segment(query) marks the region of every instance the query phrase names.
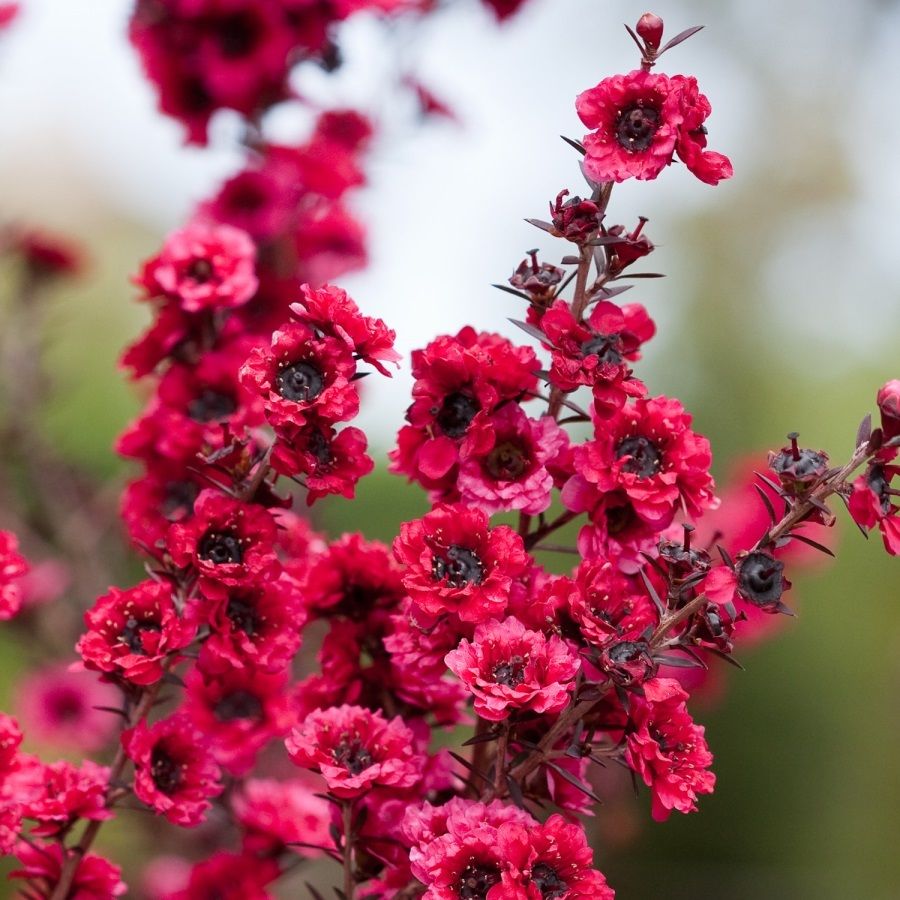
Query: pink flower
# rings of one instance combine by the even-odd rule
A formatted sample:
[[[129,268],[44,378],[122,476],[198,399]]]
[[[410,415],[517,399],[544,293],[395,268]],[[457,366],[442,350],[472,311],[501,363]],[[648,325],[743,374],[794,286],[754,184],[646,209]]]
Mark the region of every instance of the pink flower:
[[[306,618],[297,584],[285,577],[261,583],[216,590],[211,597],[200,597],[192,604],[190,614],[196,621],[209,625],[209,636],[203,644],[201,655],[205,669],[210,671],[248,666],[271,672],[278,672],[289,664],[300,648],[302,628]]]
[[[230,309],[241,305],[252,297],[258,286],[255,270],[256,248],[248,234],[233,227],[196,221],[168,236],[159,255],[146,262],[136,281],[146,291],[148,298],[164,296],[179,303],[182,309],[189,313]]]
[[[470,455],[461,454],[457,484],[463,501],[490,514],[502,510],[519,510],[528,515],[536,515],[545,511],[550,505],[554,479],[548,468],[568,446],[568,436],[550,415],[535,419],[528,418],[519,405],[510,403],[500,408],[488,421],[492,436],[492,445]]]
[[[425,760],[416,750],[413,734],[398,716],[388,722],[381,714],[360,707],[344,705],[311,713],[286,741],[287,750],[295,764],[320,772],[333,795],[343,798],[357,797],[377,786],[404,788],[412,786],[422,777]]]
[[[457,614],[462,621],[475,623],[502,616],[515,580],[528,572],[529,560],[521,538],[508,525],[489,528],[487,514],[472,507],[441,505],[421,519],[401,525],[400,534],[394,543],[394,555],[404,567],[403,584],[417,608],[426,617],[435,618],[445,613]]]
[[[257,755],[266,744],[287,732],[291,720],[284,691],[288,672],[270,673],[246,666],[219,671],[209,671],[199,665],[188,672],[185,678],[186,687],[184,703],[180,711],[208,740],[210,756],[222,767],[235,776],[243,775],[253,767]]]
[[[28,882],[28,896],[40,900],[45,900],[51,896],[61,877],[64,862],[62,846],[58,843],[33,844],[22,841],[17,845],[15,853],[23,868],[12,872],[10,877]],[[124,895],[128,888],[121,879],[121,869],[97,854],[87,854],[78,863],[68,896],[76,900],[103,900]]]
[[[29,568],[27,562],[18,552],[19,546],[17,537],[10,532],[0,531],[0,621],[7,620],[18,614],[22,604],[22,594],[21,579],[27,573]]]
[[[21,757],[19,769],[9,775],[3,790],[21,804],[23,818],[35,819],[38,824],[32,832],[38,836],[51,836],[64,832],[78,819],[101,821],[111,818],[114,813],[107,808],[106,797],[109,781],[109,769],[86,759],[79,767],[65,760],[45,765],[32,757]]]
[[[139,799],[174,824],[190,828],[201,823],[210,804],[209,799],[222,792],[219,768],[211,757],[208,744],[203,735],[184,716],[172,716],[149,727],[144,721],[122,734],[122,744],[135,769],[134,792]]]
[[[299,779],[280,781],[272,779],[253,778],[245,781],[232,799],[232,807],[237,821],[243,830],[243,846],[248,853],[273,856],[287,850],[306,857],[321,855],[314,847],[330,847],[334,845],[329,833],[331,818],[331,807],[328,801],[317,795],[314,787]],[[305,844],[313,846],[290,846],[296,844]]]
[[[881,425],[884,436],[888,440],[900,436],[900,379],[892,379],[884,384],[879,390],[877,396],[877,402],[881,418]]]
[[[630,712],[631,721],[626,738],[625,760],[652,790],[652,817],[658,821],[666,820],[673,809],[684,813],[696,811],[697,795],[712,793],[716,776],[708,770],[713,759],[704,737],[704,728],[694,723],[685,706],[687,694],[675,680],[658,678],[644,683],[645,698],[635,697]]]
[[[493,621],[477,626],[472,643],[465,639],[445,657],[446,664],[464,683],[475,698],[475,711],[484,718],[493,721],[505,719],[515,710],[530,710],[543,714],[558,714],[568,703],[581,662],[561,638],[553,634],[548,640],[543,633],[528,630],[516,618],[508,618],[501,622]]]
[[[722,154],[706,150],[707,138],[704,123],[711,113],[711,105],[706,96],[700,93],[695,77],[678,75],[671,78],[671,83],[679,92],[683,118],[679,131],[676,149],[677,154],[692,174],[705,183],[715,185],[720,181],[733,177],[733,168],[729,159]]]
[[[64,664],[44,668],[29,674],[18,687],[18,705],[27,730],[38,740],[58,746],[89,752],[103,747],[118,729],[118,719],[109,709],[118,709],[122,702],[121,693],[112,686],[100,680],[94,672],[72,670],[70,666]]]
[[[170,585],[148,579],[127,590],[112,587],[107,595],[101,596],[85,615],[86,631],[79,640],[75,650],[81,655],[87,668],[105,673],[136,685],[150,685],[163,677],[163,662],[166,657],[190,644],[196,632],[195,626],[181,618],[176,608]]]
[[[589,511],[594,518],[610,492],[623,491],[637,516],[659,533],[671,523],[677,510],[683,507],[689,516],[698,517],[707,509],[717,504],[713,481],[709,472],[712,460],[709,441],[691,430],[691,417],[677,400],[665,397],[656,397],[627,406],[609,420],[596,423],[594,440],[576,448],[574,458],[575,474],[564,487],[562,498],[566,506],[573,511]]]
[[[266,509],[258,505],[237,501],[211,489],[202,491],[195,503],[193,516],[187,522],[170,525],[166,542],[174,563],[181,567],[193,566],[207,585],[210,593],[216,590],[215,585],[230,587],[258,584],[270,577],[278,567],[274,551],[276,528],[273,518]]]
[[[213,897],[219,900],[272,900],[273,896],[265,888],[280,876],[280,868],[275,860],[253,854],[239,854],[219,851],[208,859],[193,866],[186,887],[163,895],[158,900],[206,900]]]
[[[256,347],[241,370],[241,381],[247,389],[262,398],[267,421],[273,426],[298,429],[304,425],[310,416],[327,423],[336,423],[353,418],[359,410],[359,395],[352,381],[356,368],[351,348],[342,340],[331,337],[318,337],[311,326],[291,321],[273,334],[270,347]]]
[[[655,179],[672,160],[684,115],[680,99],[680,91],[667,76],[636,69],[627,75],[617,75],[606,78],[595,87],[581,93],[576,100],[576,109],[584,125],[592,131],[583,140],[586,151],[584,162],[586,174],[595,182],[623,181],[630,177],[646,180]]]
[[[900,506],[892,500],[891,482],[900,472],[900,466],[873,462],[866,471],[853,482],[853,490],[849,500],[849,510],[852,517],[862,528],[870,529],[876,526],[880,529],[886,550],[892,555],[900,555]]]

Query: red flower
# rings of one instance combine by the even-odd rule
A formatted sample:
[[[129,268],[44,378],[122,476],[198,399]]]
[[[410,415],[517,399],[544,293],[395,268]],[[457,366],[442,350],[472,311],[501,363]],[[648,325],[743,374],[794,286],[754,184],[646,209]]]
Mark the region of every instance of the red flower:
[[[554,480],[549,468],[568,447],[568,436],[549,415],[531,420],[518,404],[509,403],[499,408],[489,421],[492,440],[490,445],[470,454],[461,453],[457,484],[463,501],[490,514],[502,510],[519,510],[530,515],[542,514],[550,505]]]
[[[644,385],[633,376],[627,362],[640,359],[640,346],[655,335],[655,325],[641,304],[628,304],[621,308],[610,302],[597,302],[585,324],[576,322],[566,301],[557,301],[543,314],[540,327],[545,333],[553,351],[550,378],[553,385],[565,391],[571,391],[582,385],[592,386],[597,414],[604,418],[612,415],[625,404],[629,397],[642,397],[647,393]]]
[[[194,865],[187,885],[184,889],[165,894],[160,900],[207,900],[212,897],[218,900],[272,900],[273,896],[266,890],[266,886],[275,881],[281,873],[277,862],[270,858],[260,857],[254,854],[238,854],[221,851],[204,861]]]
[[[877,402],[881,418],[881,425],[885,439],[889,440],[900,436],[900,379],[893,379],[884,384],[880,389],[877,395]]]
[[[101,707],[117,707],[121,702],[121,696],[115,687],[100,680],[96,673],[89,671],[72,671],[70,666],[63,664],[43,668],[32,673],[20,683],[18,690],[18,705],[28,732],[41,741],[57,746],[89,752],[103,747],[118,730],[117,717]]]
[[[51,896],[61,877],[64,863],[64,851],[62,846],[57,842],[38,845],[23,841],[17,845],[15,853],[23,868],[11,873],[10,877],[28,881],[28,896],[40,900],[45,900]],[[121,869],[96,854],[87,854],[79,860],[71,886],[67,895],[75,900],[103,900],[124,895],[128,888],[121,879]]]
[[[471,328],[463,328],[456,337],[442,336],[412,354],[413,402],[406,414],[408,424],[399,431],[397,448],[391,452],[391,469],[423,485],[435,499],[456,499],[457,466],[461,453],[483,452],[491,443],[488,419],[500,403],[518,399],[535,388],[538,365],[533,349],[518,347],[498,335],[476,332]]]
[[[410,787],[420,780],[424,770],[425,758],[416,751],[414,735],[398,716],[389,721],[379,713],[355,706],[343,706],[312,712],[285,742],[294,764],[321,772],[331,793],[340,798],[358,797],[376,786],[399,788]]]
[[[297,585],[285,576],[258,584],[231,587],[208,598],[200,598],[191,606],[191,614],[209,626],[209,633],[201,652],[204,666],[209,670],[250,667],[271,672],[280,671],[291,662],[300,647],[302,630],[306,617]]]
[[[684,813],[696,811],[697,795],[712,793],[716,776],[708,770],[713,758],[704,737],[704,728],[694,723],[685,706],[687,694],[675,680],[658,678],[644,683],[645,698],[635,697],[630,712],[631,721],[626,739],[625,760],[652,790],[652,817],[658,821],[666,820],[673,809]]]
[[[246,233],[232,227],[196,221],[168,236],[160,253],[145,263],[136,281],[147,293],[148,298],[163,296],[179,303],[182,309],[190,313],[234,308],[243,304],[253,296],[258,286],[255,270],[256,247]]]
[[[387,327],[382,320],[362,315],[354,301],[341,289],[332,285],[326,285],[318,290],[313,290],[307,283],[301,286],[303,299],[290,308],[298,320],[313,327],[319,332],[343,340],[358,358],[374,366],[382,375],[391,375],[382,363],[388,362],[396,364],[401,357],[394,349],[395,332]]]
[[[0,3],[0,30],[6,27],[13,22],[20,12],[20,6],[18,2]]]
[[[711,113],[711,106],[706,96],[700,93],[695,77],[673,76],[670,82],[679,92],[683,118],[679,131],[676,152],[688,169],[699,179],[707,184],[716,185],[719,181],[733,177],[733,167],[728,158],[721,154],[706,150],[707,138],[704,123]]]
[[[243,830],[243,845],[246,852],[273,857],[287,850],[309,858],[320,855],[313,847],[330,847],[334,845],[329,833],[331,818],[331,804],[317,793],[314,788],[300,779],[281,781],[270,779],[253,778],[245,781],[232,799],[232,806],[236,820]],[[288,846],[296,844],[305,844],[313,846]]]
[[[854,520],[865,529],[871,529],[877,525],[880,529],[886,550],[890,555],[900,555],[900,507],[892,501],[891,482],[900,472],[900,466],[884,464],[877,462],[871,464],[866,472],[853,482],[853,490],[849,500],[849,511]]]
[[[475,698],[475,710],[483,718],[493,721],[505,719],[515,710],[527,709],[542,714],[557,714],[568,704],[581,663],[564,641],[556,635],[546,638],[542,632],[530,631],[515,618],[508,618],[501,622],[493,621],[477,626],[473,642],[463,639],[457,648],[445,656],[446,664],[463,682]]]
[[[583,827],[579,824],[568,822],[560,814],[549,816],[546,822],[536,828],[529,829],[529,843],[526,873],[529,900],[614,900],[614,893],[600,872],[592,868],[593,854]]]
[[[79,640],[75,650],[81,655],[87,668],[102,672],[136,685],[150,685],[163,677],[163,663],[167,656],[189,645],[195,636],[196,626],[181,618],[175,605],[170,585],[150,580],[146,580],[129,589],[110,588],[109,593],[100,597],[85,615],[86,632]]]
[[[618,644],[623,641],[637,641],[658,623],[658,615],[645,590],[638,590],[631,579],[622,574],[618,567],[608,560],[598,560],[594,562],[583,561],[576,569],[574,587],[568,598],[569,613],[577,625],[584,640],[595,647],[600,648]]]
[[[211,757],[208,746],[202,735],[184,717],[174,716],[149,726],[144,721],[122,734],[122,744],[135,769],[134,792],[138,798],[174,824],[184,827],[196,826],[202,821],[210,804],[209,799],[222,791],[219,768]]]
[[[404,595],[400,568],[393,560],[389,547],[379,542],[366,540],[360,533],[346,533],[331,543],[325,552],[314,558],[302,581],[301,588],[307,607],[319,615],[342,615],[358,621],[366,619],[374,609],[392,610],[399,605]]]
[[[519,535],[507,526],[488,527],[488,515],[471,507],[442,505],[437,507],[423,518],[401,525],[400,534],[394,543],[394,555],[405,568],[403,583],[417,609],[429,619],[446,613],[457,614],[462,621],[476,623],[503,616],[515,580],[527,573],[530,560]]]
[[[241,776],[251,769],[260,750],[270,741],[286,732],[290,721],[284,689],[288,672],[270,673],[247,667],[212,673],[199,665],[187,673],[185,700],[181,712],[208,740],[210,754],[217,763],[233,775]]]
[[[243,585],[259,584],[269,577],[277,567],[275,553],[276,527],[272,516],[262,507],[232,499],[212,490],[203,490],[195,504],[193,517],[186,522],[173,524],[169,529],[167,541],[169,551],[175,564],[182,567],[193,566],[204,580],[208,591],[215,590],[210,583],[233,587]]]
[[[83,269],[85,261],[82,248],[67,239],[37,231],[27,231],[16,236],[15,243],[16,248],[22,256],[32,276],[36,278],[44,278],[76,275]],[[0,8],[0,20],[3,13]]]
[[[574,462],[576,474],[563,489],[563,502],[574,511],[595,511],[609,492],[620,490],[626,495],[637,516],[659,532],[670,524],[677,510],[683,507],[689,516],[699,517],[704,510],[716,504],[713,481],[709,473],[711,454],[708,440],[690,430],[691,417],[676,399],[657,397],[627,406],[607,422],[597,423],[594,440],[575,449]]]
[[[368,445],[364,432],[350,425],[338,432],[327,423],[318,423],[311,417],[299,431],[294,429],[276,430],[277,439],[271,459],[272,467],[280,473],[299,480],[306,487],[306,502],[309,506],[323,497],[336,494],[353,499],[358,481],[373,470],[374,462],[365,452]]]
[[[357,371],[351,350],[344,341],[331,337],[318,337],[310,326],[294,322],[286,324],[273,335],[271,347],[256,347],[241,370],[241,380],[245,387],[262,397],[268,422],[276,427],[301,428],[310,416],[329,423],[345,421],[355,416],[359,408],[359,396],[351,380]]]
[[[29,570],[28,562],[18,553],[19,545],[17,537],[12,532],[0,531],[0,621],[11,619],[19,612],[22,604],[22,589],[20,580]]]
[[[109,783],[109,769],[86,759],[79,767],[65,760],[45,765],[30,757],[21,757],[18,769],[8,776],[4,789],[21,807],[23,818],[35,819],[38,824],[32,832],[43,837],[63,833],[78,819],[101,821],[111,818],[114,813],[107,808],[106,796]]]
[[[581,93],[576,100],[576,109],[584,125],[592,131],[582,140],[586,150],[584,161],[585,173],[595,182],[623,181],[630,177],[646,180],[655,179],[672,160],[684,116],[680,95],[680,85],[676,85],[665,75],[636,70],[628,74],[608,77],[592,88]]]

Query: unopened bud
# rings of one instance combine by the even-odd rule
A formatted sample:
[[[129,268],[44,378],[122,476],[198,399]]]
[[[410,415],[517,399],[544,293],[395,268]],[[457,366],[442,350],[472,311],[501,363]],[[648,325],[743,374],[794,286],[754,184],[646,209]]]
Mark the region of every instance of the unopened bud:
[[[882,430],[886,439],[890,439],[900,434],[900,380],[894,379],[885,384],[879,391],[877,397],[877,402],[881,415]]]
[[[641,16],[636,27],[636,31],[650,49],[654,50],[658,50],[662,39],[664,23],[660,17],[652,13],[648,12]]]

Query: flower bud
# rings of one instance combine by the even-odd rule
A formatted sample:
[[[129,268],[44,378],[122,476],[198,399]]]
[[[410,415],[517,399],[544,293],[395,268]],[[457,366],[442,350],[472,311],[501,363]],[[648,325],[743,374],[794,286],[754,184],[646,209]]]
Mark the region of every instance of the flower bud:
[[[658,50],[662,37],[664,24],[662,19],[653,13],[647,12],[641,16],[636,26],[636,30],[638,34],[645,42],[647,46],[653,50]]]
[[[879,391],[877,397],[877,402],[881,415],[882,429],[887,440],[900,435],[900,380],[894,379],[885,384]]]
[[[562,280],[565,274],[563,269],[548,263],[539,263],[537,259],[537,251],[529,251],[530,259],[523,260],[508,281],[513,287],[530,295],[535,302],[548,301],[555,295],[555,290]]]

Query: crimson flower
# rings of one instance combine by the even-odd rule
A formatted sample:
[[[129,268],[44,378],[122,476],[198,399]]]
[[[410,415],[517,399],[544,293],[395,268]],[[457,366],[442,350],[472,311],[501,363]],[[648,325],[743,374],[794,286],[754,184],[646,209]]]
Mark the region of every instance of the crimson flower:
[[[528,571],[530,561],[520,536],[507,526],[488,527],[488,516],[480,510],[465,506],[440,505],[421,519],[402,524],[394,545],[395,558],[404,566],[403,583],[417,609],[427,618],[433,619],[445,613],[455,614],[464,622],[478,623],[502,616],[516,581]]]
[[[219,768],[211,756],[205,738],[185,717],[175,715],[149,726],[144,721],[122,734],[122,744],[135,769],[134,792],[139,799],[174,824],[186,827],[196,826],[202,821],[210,804],[209,800],[222,791]]]
[[[517,619],[510,617],[501,622],[491,621],[476,627],[473,641],[462,640],[457,648],[446,655],[446,664],[463,682],[475,698],[475,710],[483,718],[493,721],[506,720],[514,710],[530,710],[543,714],[558,714],[568,703],[581,662],[565,642],[555,634],[548,638],[541,632],[527,630]]]
[[[331,793],[340,798],[357,797],[377,786],[400,788],[412,787],[422,776],[426,759],[416,751],[414,735],[398,716],[389,721],[379,713],[355,706],[344,705],[312,712],[285,742],[294,764],[321,772]]]
[[[0,621],[7,620],[14,616],[19,612],[22,602],[22,592],[20,580],[28,571],[29,567],[25,559],[18,553],[19,545],[17,537],[12,532],[0,531]]]
[[[170,585],[152,580],[146,580],[126,590],[110,588],[109,593],[100,597],[84,617],[87,630],[79,640],[76,649],[87,667],[133,684],[142,686],[154,683],[163,677],[163,663],[167,656],[189,645],[195,636],[196,626],[181,617],[176,608]]]
[[[652,790],[652,817],[658,821],[666,820],[673,809],[683,813],[696,811],[697,795],[712,793],[716,776],[708,770],[713,758],[706,743],[703,726],[696,725],[685,707],[686,691],[673,679],[655,678],[644,683],[644,697],[634,697],[630,713],[631,722],[626,737],[625,760]]]
[[[170,526],[167,538],[168,549],[175,564],[181,567],[193,566],[204,580],[208,591],[213,592],[215,584],[231,587],[261,583],[278,567],[275,555],[276,526],[273,518],[264,508],[227,497],[214,490],[204,490],[196,500],[193,518]]]
[[[52,895],[61,878],[64,863],[68,858],[61,844],[56,842],[40,844],[22,841],[16,847],[15,854],[23,867],[11,873],[10,877],[28,882],[28,896],[40,900],[45,900]],[[104,858],[94,854],[87,854],[79,859],[68,895],[75,900],[103,900],[124,895],[128,888],[121,879],[121,870]]]
[[[892,493],[891,482],[900,472],[900,466],[875,462],[869,466],[868,470],[853,482],[853,489],[849,499],[849,510],[852,517],[862,528],[869,529],[877,526],[881,532],[886,550],[892,555],[900,555],[900,506],[891,499],[897,495]]]

